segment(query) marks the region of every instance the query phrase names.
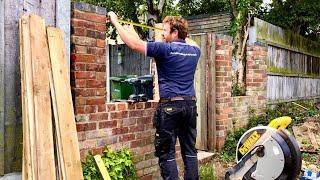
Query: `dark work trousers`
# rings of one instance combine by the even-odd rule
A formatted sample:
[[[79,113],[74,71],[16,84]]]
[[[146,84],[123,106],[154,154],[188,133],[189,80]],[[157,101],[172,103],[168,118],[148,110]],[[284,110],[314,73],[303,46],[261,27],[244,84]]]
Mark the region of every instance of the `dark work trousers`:
[[[179,100],[177,101],[173,101],[162,103],[161,101],[155,113],[154,120],[154,125],[156,129],[155,140],[154,142],[156,151],[155,154],[159,159],[159,164],[161,171],[161,175],[164,180],[174,180],[178,179],[178,174],[177,165],[175,159],[175,148],[177,136],[179,139],[181,150],[182,160],[183,158],[185,172],[184,173],[184,180],[195,180],[199,179],[198,174],[198,169],[197,152],[195,148],[197,130],[196,132],[196,119],[197,115],[196,102],[193,100]]]

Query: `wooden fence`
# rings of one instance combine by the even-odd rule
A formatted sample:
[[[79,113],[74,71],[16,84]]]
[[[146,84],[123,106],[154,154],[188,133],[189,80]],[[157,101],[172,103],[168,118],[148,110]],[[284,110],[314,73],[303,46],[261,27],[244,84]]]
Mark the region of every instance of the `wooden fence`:
[[[150,60],[151,58],[144,55],[140,53],[138,53],[129,48],[126,45],[123,44],[119,45],[109,45],[109,51],[110,77],[124,75],[139,75],[137,76],[143,75],[150,74]]]
[[[320,44],[309,40],[301,36],[285,30],[261,20],[255,17],[254,21],[254,25],[250,30],[250,35],[249,44],[258,42],[261,43],[265,43],[268,47],[268,56],[267,63],[268,67],[267,94],[267,98],[269,102],[280,101],[315,98],[320,96]]]

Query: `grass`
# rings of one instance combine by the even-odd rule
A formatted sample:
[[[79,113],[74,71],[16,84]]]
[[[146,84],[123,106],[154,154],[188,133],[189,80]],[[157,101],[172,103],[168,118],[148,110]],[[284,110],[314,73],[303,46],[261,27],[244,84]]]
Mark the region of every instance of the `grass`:
[[[199,176],[200,180],[214,180],[216,179],[215,174],[215,166],[213,162],[210,162],[200,166],[199,169]]]

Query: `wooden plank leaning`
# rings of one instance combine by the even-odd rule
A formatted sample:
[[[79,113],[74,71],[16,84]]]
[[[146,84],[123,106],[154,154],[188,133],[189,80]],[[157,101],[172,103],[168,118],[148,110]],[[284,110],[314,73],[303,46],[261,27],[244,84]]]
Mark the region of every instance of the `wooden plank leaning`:
[[[20,24],[21,29],[20,34],[21,42],[21,73],[22,97],[23,129],[24,150],[23,155],[23,179],[43,179],[54,180],[56,179],[54,158],[54,151],[52,127],[51,103],[50,96],[48,67],[49,63],[49,55],[44,21],[41,17],[34,15],[28,15],[21,18]]]
[[[64,179],[72,180],[73,179],[83,179],[77,135],[74,112],[73,107],[70,83],[68,76],[68,70],[63,39],[63,33],[59,28],[48,27],[47,30],[50,53],[52,76],[50,83],[52,96],[53,106],[54,111],[55,127],[57,134],[58,147],[60,166],[62,175],[60,176]]]

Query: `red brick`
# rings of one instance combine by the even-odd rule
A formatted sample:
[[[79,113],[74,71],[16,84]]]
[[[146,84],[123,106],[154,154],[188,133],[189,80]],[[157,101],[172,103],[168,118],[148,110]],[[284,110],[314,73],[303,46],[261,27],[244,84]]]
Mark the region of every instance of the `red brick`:
[[[98,69],[98,64],[93,64],[89,63],[91,64],[86,64],[86,71],[97,71]]]
[[[124,127],[120,128],[115,128],[112,130],[112,134],[115,135],[124,134],[128,133],[128,127]]]
[[[89,37],[97,39],[102,39],[102,40],[106,39],[106,35],[105,32],[101,31],[103,32],[91,30],[87,30],[87,37]]]
[[[143,111],[141,110],[136,110],[134,111],[129,111],[129,117],[139,117],[143,116]]]
[[[97,54],[96,62],[101,64],[105,64],[106,60],[105,56],[98,56]]]
[[[139,177],[140,180],[152,180],[153,179],[152,175],[147,175]]]
[[[71,23],[72,27],[76,27],[87,28],[91,29],[95,28],[95,23],[93,22],[88,21],[79,19],[72,18],[71,21]]]
[[[95,114],[90,114],[89,119],[91,120],[89,121],[93,121],[108,120],[109,118],[109,114],[107,113],[99,113]]]
[[[101,48],[105,48],[106,44],[105,40],[103,40],[97,39],[96,42],[96,46]]]
[[[96,130],[96,123],[94,122],[90,123],[78,124],[76,124],[77,130],[77,132],[83,131]]]
[[[85,106],[75,106],[75,114],[84,114],[85,112]]]
[[[217,46],[222,45],[222,40],[221,39],[217,39],[216,42],[216,44]]]
[[[132,110],[136,109],[136,103],[128,103],[128,110]]]
[[[106,72],[106,65],[104,64],[99,64],[99,67],[98,67],[97,71],[102,72]]]
[[[85,105],[86,99],[87,98],[77,97],[75,100],[75,106]]]
[[[80,27],[74,27],[73,25],[71,33],[74,35],[79,36],[86,36],[87,32],[86,28]]]
[[[85,71],[86,69],[86,64],[82,63],[72,63],[72,67],[74,71]]]
[[[125,142],[134,140],[135,139],[135,135],[133,134],[124,134],[122,137],[121,135],[119,141],[121,142]]]
[[[97,22],[100,23],[105,23],[106,21],[106,17],[102,15],[96,14],[94,13],[82,12],[78,10],[73,10],[72,15],[73,18],[77,18],[86,20],[91,21]]]
[[[106,73],[104,72],[96,72],[96,80],[105,81],[106,79]]]
[[[151,117],[140,117],[138,118],[137,119],[137,124],[146,124],[151,123],[152,120]]]
[[[74,45],[72,48],[72,53],[82,54],[86,54],[87,52],[87,47],[86,46]]]
[[[106,25],[105,24],[95,23],[95,29],[99,31],[104,32],[106,31]]]
[[[95,90],[93,89],[79,89],[75,88],[74,90],[75,94],[76,97],[80,96],[81,97],[85,97],[94,96],[95,94]]]
[[[72,54],[71,56],[71,60],[74,62],[81,62],[90,63],[94,63],[96,61],[96,57],[95,55],[81,54]]]
[[[82,79],[76,79],[75,82],[75,87],[78,88],[82,88],[86,87],[86,80]]]
[[[116,108],[115,104],[107,104],[107,111],[110,112],[117,110],[116,109]]]
[[[97,40],[96,39],[87,37],[79,36],[72,35],[71,38],[72,45],[73,44],[77,45],[90,46],[96,46],[97,42]]]
[[[91,98],[86,100],[86,104],[89,105],[94,105],[105,104],[105,98],[104,97],[100,97],[98,98]]]
[[[120,103],[118,104],[117,105],[117,110],[120,111],[126,110],[126,104],[124,103]]]
[[[144,109],[144,103],[140,102],[136,104],[136,109]]]
[[[137,123],[140,125],[130,126],[129,129],[130,134],[131,133],[144,131],[145,129],[145,128],[144,124],[141,124]]]
[[[91,71],[78,71],[71,73],[74,75],[75,79],[94,79],[95,77],[95,72]]]
[[[151,102],[146,102],[145,105],[145,109],[151,108],[151,104],[152,106]]]
[[[102,154],[104,150],[104,147],[100,147],[92,149],[92,151],[93,155]]]
[[[134,118],[126,118],[124,119],[123,120],[123,126],[128,126],[136,124],[136,119]]]
[[[91,80],[87,80],[87,87],[90,88],[104,88],[106,86],[106,82],[104,81]]]
[[[99,104],[98,107],[98,112],[106,112],[106,105],[104,104]]]
[[[93,113],[97,112],[97,106],[93,105],[86,105],[85,108],[85,113]]]
[[[96,89],[96,96],[101,96],[105,97],[106,90],[104,89],[106,88],[100,88]]]
[[[145,139],[139,139],[141,140],[136,140],[131,142],[130,144],[130,148],[132,148],[141,147],[146,145],[146,143]]]
[[[113,120],[114,121],[103,121],[99,123],[99,129],[108,128],[112,128],[117,127],[117,121]]]

